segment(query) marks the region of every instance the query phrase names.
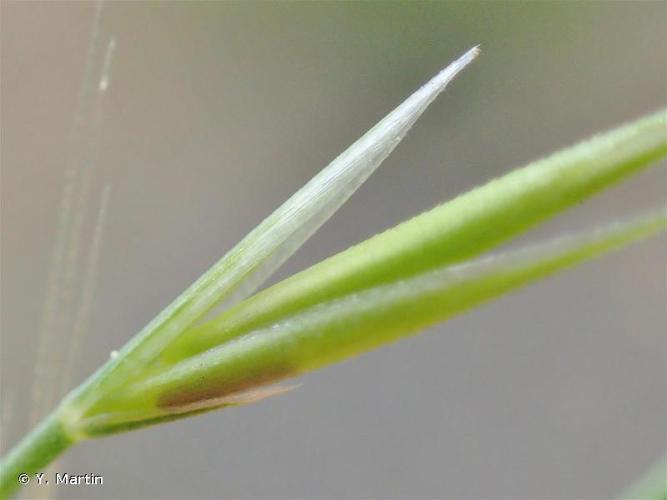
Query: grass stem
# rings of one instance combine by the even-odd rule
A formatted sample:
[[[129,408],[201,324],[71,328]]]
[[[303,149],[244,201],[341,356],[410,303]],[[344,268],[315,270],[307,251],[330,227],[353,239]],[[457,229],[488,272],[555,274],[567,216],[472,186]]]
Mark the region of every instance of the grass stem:
[[[54,460],[78,440],[68,435],[63,424],[61,415],[57,412],[53,412],[17,444],[0,463],[0,499],[7,498],[23,485],[37,481],[35,474],[42,472]],[[22,482],[23,475],[27,475],[27,482]]]

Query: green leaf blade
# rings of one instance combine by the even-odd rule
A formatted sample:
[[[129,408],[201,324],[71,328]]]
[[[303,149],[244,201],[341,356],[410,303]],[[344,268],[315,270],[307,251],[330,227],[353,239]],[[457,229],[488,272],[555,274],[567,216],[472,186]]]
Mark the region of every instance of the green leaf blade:
[[[582,201],[628,176],[637,173],[667,154],[667,109],[588,140],[505,175],[329,258],[257,294],[208,323],[194,328],[171,346],[165,354],[165,362],[174,362],[213,347],[229,339],[324,301],[471,258],[508,240]]]
[[[115,400],[109,400],[84,424],[90,433],[103,433],[142,415],[146,416],[187,414],[225,405],[229,398],[253,388],[295,376],[359,354],[404,337],[544,277],[664,229],[667,219],[665,211],[631,221],[581,235],[558,239],[549,243],[452,267],[447,267],[388,284],[382,285],[314,306],[282,320],[268,327],[249,332],[146,378],[117,396]]]

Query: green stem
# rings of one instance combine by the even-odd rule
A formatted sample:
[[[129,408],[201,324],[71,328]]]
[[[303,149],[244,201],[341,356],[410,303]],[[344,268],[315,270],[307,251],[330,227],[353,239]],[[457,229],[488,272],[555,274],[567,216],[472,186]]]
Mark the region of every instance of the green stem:
[[[36,482],[35,473],[43,472],[48,464],[54,460],[77,440],[66,433],[59,413],[55,411],[46,418],[21,441],[0,462],[0,499],[9,498],[22,484],[19,480],[20,474],[27,474],[29,482]]]

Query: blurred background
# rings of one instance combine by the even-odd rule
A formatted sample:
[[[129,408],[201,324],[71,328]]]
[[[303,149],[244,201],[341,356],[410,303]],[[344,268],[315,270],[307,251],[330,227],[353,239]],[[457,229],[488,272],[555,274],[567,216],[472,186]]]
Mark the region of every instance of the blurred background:
[[[667,15],[665,2],[108,2],[100,14],[90,79],[94,95],[109,39],[115,39],[106,94],[87,103],[81,96],[96,10],[94,2],[3,2],[1,15],[2,309],[2,380],[5,450],[29,429],[40,326],[65,174],[74,164],[92,169],[80,259],[83,263],[103,187],[112,186],[88,335],[81,341],[73,383],[81,381],[266,215],[434,73],[471,46],[482,44],[482,56],[451,84],[379,170],[274,278],[273,282],[513,168],[590,135],[663,107],[667,99]],[[664,236],[637,245],[542,282],[408,340],[304,377],[299,390],[255,404],[75,446],[55,470],[104,475],[104,487],[59,488],[51,492],[61,498],[508,498],[572,499],[613,498],[640,477],[666,450],[666,273]],[[592,226],[664,203],[667,194],[663,164],[546,225],[517,243]],[[62,327],[51,357],[58,375],[71,333]],[[71,140],[75,130],[83,130],[88,142]],[[59,391],[45,388],[54,402]]]

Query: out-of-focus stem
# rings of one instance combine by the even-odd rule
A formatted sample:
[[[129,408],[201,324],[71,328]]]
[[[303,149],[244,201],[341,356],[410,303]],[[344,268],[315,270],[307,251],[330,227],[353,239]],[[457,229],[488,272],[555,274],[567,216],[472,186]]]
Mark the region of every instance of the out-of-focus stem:
[[[667,500],[667,456],[663,456],[647,473],[624,494],[622,498],[629,500]]]

